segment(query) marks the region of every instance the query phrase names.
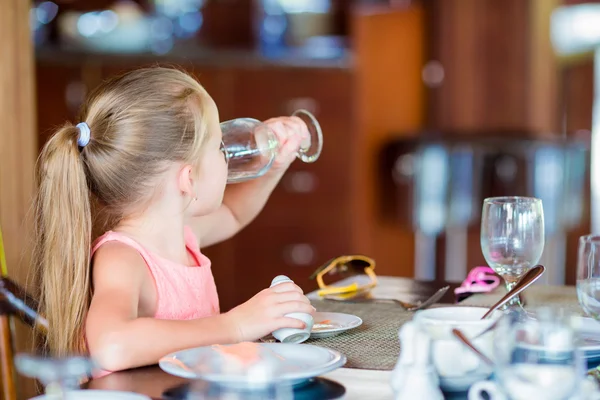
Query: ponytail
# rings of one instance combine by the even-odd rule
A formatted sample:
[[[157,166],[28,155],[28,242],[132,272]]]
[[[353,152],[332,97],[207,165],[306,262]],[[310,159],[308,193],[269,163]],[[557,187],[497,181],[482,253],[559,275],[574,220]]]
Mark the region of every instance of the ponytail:
[[[41,154],[38,167],[38,190],[35,202],[35,241],[34,264],[38,270],[36,274],[40,281],[40,312],[48,319],[49,328],[45,343],[46,349],[54,356],[62,356],[87,353],[84,337],[85,321],[91,298],[90,255],[92,224],[90,198],[85,167],[78,144],[79,129],[69,123],[57,131],[44,147]]]

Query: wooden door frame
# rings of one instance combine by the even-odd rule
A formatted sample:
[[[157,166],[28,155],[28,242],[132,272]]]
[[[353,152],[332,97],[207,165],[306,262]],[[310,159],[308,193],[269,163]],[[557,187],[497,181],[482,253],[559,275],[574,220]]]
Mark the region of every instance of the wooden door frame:
[[[0,102],[0,221],[3,230],[9,276],[24,285],[29,275],[29,264],[30,212],[34,187],[34,171],[37,154],[36,112],[34,98],[35,94],[34,51],[29,24],[30,2],[18,0],[2,0],[0,4],[0,61]],[[16,327],[24,333],[17,333],[16,351],[27,350],[31,343],[31,330],[23,327]],[[19,398],[29,398],[34,392],[33,386],[28,381],[19,379]]]

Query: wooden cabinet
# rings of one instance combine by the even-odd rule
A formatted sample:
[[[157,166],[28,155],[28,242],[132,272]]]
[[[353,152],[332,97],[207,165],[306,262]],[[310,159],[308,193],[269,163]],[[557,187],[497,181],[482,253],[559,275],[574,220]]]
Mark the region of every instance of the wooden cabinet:
[[[251,116],[262,120],[279,115],[290,115],[298,109],[306,109],[314,114],[321,126],[325,144],[319,162],[307,164],[298,160],[293,163],[288,172],[274,192],[266,208],[256,222],[260,225],[275,220],[282,220],[290,215],[290,210],[302,214],[309,210],[313,213],[327,213],[333,207],[343,207],[346,212],[348,202],[339,203],[339,197],[347,195],[350,189],[350,176],[348,172],[349,155],[354,142],[351,107],[352,89],[352,73],[346,69],[297,69],[268,68],[252,70],[242,70],[236,73],[235,115],[240,116]]]
[[[39,135],[39,140],[38,142],[40,150],[47,140],[54,132],[58,128],[68,120],[75,122],[79,108],[90,88],[89,83],[85,80],[82,66],[45,65],[38,64],[36,70],[37,92],[37,104]]]
[[[327,215],[315,213],[310,209],[296,210],[288,209],[291,218],[273,221],[269,226],[250,225],[236,237],[236,264],[238,273],[235,281],[236,293],[241,301],[249,298],[262,288],[268,287],[272,279],[278,275],[287,275],[306,291],[316,288],[316,283],[308,279],[316,268],[328,260],[343,254],[349,254],[352,249],[350,238],[350,228],[346,218],[334,213]]]
[[[233,282],[238,303],[249,298],[262,288],[267,287],[275,275],[286,274],[307,291],[315,288],[315,283],[308,278],[316,267],[328,259],[352,251],[349,201],[339,201],[350,196],[349,154],[353,143],[351,111],[352,75],[348,69],[313,69],[268,67],[259,69],[249,68],[237,69],[234,73],[235,89],[234,116],[246,116],[264,120],[274,116],[291,114],[299,108],[307,109],[315,115],[322,127],[325,143],[321,156],[316,163],[306,164],[296,159],[273,193],[269,201],[257,219],[234,239],[236,272]]]
[[[427,74],[431,88],[429,122],[433,127],[446,131],[481,131],[499,129],[513,129],[534,131],[539,135],[554,134],[560,126],[558,94],[558,71],[549,35],[551,11],[560,4],[561,0],[434,0],[427,3],[431,25],[430,50]]]
[[[234,284],[238,302],[246,300],[262,288],[267,287],[274,276],[284,274],[289,276],[306,291],[314,289],[316,284],[308,278],[316,267],[330,258],[352,252],[350,214],[350,201],[339,201],[351,197],[349,166],[350,160],[348,156],[354,143],[351,120],[352,72],[347,69],[313,69],[268,67],[237,69],[234,73],[235,86],[234,115],[254,117],[262,120],[279,115],[289,115],[301,108],[311,111],[321,124],[326,145],[317,163],[309,164],[296,160],[273,193],[269,201],[257,219],[234,239],[235,245],[236,272]]]
[[[574,65],[566,65],[562,67],[563,86],[563,102],[565,117],[566,129],[568,133],[585,132],[590,132],[592,127],[592,111],[594,96],[594,68],[592,56],[590,58]]]

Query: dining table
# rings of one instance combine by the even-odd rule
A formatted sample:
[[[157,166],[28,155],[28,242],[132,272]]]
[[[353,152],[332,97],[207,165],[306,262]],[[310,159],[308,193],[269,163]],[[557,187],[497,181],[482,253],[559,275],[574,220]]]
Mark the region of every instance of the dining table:
[[[341,351],[349,358],[345,366],[323,375],[319,379],[337,384],[342,390],[341,398],[350,400],[359,399],[386,400],[394,398],[390,382],[391,373],[399,354],[398,337],[398,325],[412,318],[413,313],[392,302],[388,302],[385,309],[380,307],[379,311],[366,310],[364,315],[368,317],[380,313],[380,319],[371,324],[364,324],[356,333],[346,332],[344,338],[340,339]],[[140,393],[155,399],[168,399],[167,394],[188,383],[186,379],[171,375],[163,371],[157,365],[117,372],[89,381],[84,387],[88,389],[116,390]],[[438,281],[419,281],[408,278],[385,276],[379,276],[377,286],[372,289],[371,297],[378,300],[395,299],[413,303],[425,300],[446,284],[451,287],[434,307],[441,307],[456,303],[454,289],[461,283]],[[528,308],[542,305],[562,307],[580,313],[575,286],[554,286],[534,284],[524,294],[524,301]],[[490,293],[472,295],[460,301],[460,306],[491,306],[506,293],[504,287],[500,286]],[[318,311],[323,307],[338,306],[337,302],[325,302],[316,291],[306,294]],[[363,304],[357,303],[342,304],[343,310],[354,310],[359,311]],[[330,347],[336,346],[336,337],[331,337],[324,343],[310,343]],[[370,358],[363,352],[370,347],[374,352],[381,351],[377,356]],[[387,331],[378,327],[378,321],[385,321],[391,324]],[[447,399],[466,399],[466,394],[459,395],[447,395]],[[389,318],[390,312],[398,318]]]

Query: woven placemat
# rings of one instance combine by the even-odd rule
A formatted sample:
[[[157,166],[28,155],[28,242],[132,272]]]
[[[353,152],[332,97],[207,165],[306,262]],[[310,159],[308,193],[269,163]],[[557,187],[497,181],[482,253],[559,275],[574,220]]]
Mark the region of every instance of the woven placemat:
[[[325,301],[314,301],[310,303],[320,312],[336,312],[350,314],[360,317],[364,322],[361,326],[328,338],[312,338],[304,343],[327,347],[340,352],[347,357],[346,368],[381,370],[393,370],[398,359],[400,348],[398,335],[399,329],[405,322],[412,319],[413,314],[405,310],[397,304],[389,303],[340,303]]]

